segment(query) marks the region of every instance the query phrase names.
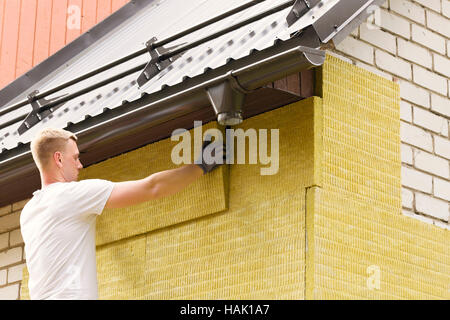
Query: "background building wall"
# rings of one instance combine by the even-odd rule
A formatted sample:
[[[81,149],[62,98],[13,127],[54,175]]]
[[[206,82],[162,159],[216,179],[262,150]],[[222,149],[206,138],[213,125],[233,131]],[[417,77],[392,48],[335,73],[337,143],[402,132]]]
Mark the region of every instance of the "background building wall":
[[[402,184],[402,205],[404,214],[444,228],[449,228],[450,175],[450,145],[449,134],[450,112],[450,0],[388,0],[374,16],[373,23],[363,24],[333,50],[338,57],[396,82],[400,85]]]
[[[127,3],[129,0],[0,0],[0,88],[2,88],[56,52]]]

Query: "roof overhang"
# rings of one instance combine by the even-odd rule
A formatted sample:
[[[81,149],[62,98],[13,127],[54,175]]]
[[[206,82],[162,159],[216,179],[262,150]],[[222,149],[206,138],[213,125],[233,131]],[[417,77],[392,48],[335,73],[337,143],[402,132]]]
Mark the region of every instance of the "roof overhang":
[[[302,34],[287,41],[280,41],[268,49],[256,52],[240,60],[232,61],[224,66],[155,93],[143,96],[136,101],[125,103],[122,107],[109,110],[76,124],[69,125],[66,129],[78,135],[78,148],[83,154],[83,163],[87,166],[170,136],[173,130],[180,128],[192,129],[195,120],[206,123],[217,119],[207,94],[207,88],[232,79],[248,92],[243,107],[244,118],[299,100],[299,96],[271,88],[263,88],[266,84],[289,75],[321,65],[325,59],[325,52],[310,48],[319,47],[313,29],[307,29]],[[0,206],[29,197],[40,185],[39,173],[32,159],[29,143],[19,146],[0,155]]]

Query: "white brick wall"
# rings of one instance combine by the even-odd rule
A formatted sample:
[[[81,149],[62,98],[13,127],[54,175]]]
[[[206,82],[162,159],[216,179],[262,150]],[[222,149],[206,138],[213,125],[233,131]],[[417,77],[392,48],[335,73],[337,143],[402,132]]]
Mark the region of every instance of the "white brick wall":
[[[450,117],[450,99],[447,98],[449,97],[445,97],[435,94],[431,94],[431,109],[436,112],[445,117],[442,118],[447,119]]]
[[[433,149],[432,134],[416,126],[407,123],[401,122],[400,132],[402,141],[414,146],[431,152]]]
[[[441,4],[441,0],[416,0],[414,1],[426,7],[434,10],[440,12]]]
[[[15,284],[13,285],[0,288],[0,300],[15,300],[19,298],[19,284]]]
[[[448,201],[444,201],[430,196],[419,193],[415,193],[416,205],[416,209],[419,213],[423,213],[430,216],[449,222],[449,205]]]
[[[445,54],[446,48],[446,42],[444,37],[433,32],[429,30],[424,27],[414,24],[412,26],[412,40],[417,43],[427,47],[433,50],[442,54]]]
[[[0,300],[11,299],[19,299],[20,285],[22,278],[23,269],[26,264],[25,262],[24,245],[19,226],[20,211],[28,200],[25,200],[20,202],[0,208]]]
[[[402,58],[419,64],[425,67],[431,69],[433,62],[432,55],[429,50],[423,47],[413,43],[399,38],[397,43],[398,45],[398,55]]]
[[[414,150],[414,163],[415,167],[422,170],[433,174],[438,176],[442,178],[449,179],[449,164],[447,160],[421,150]]]
[[[431,194],[432,190],[432,176],[422,172],[417,171],[412,168],[406,167],[402,167],[402,181],[404,186],[417,190],[419,190]]]
[[[392,1],[391,4],[391,11],[392,11],[399,14],[400,15],[408,18],[423,25],[425,25],[425,9],[421,7],[421,6],[409,1],[405,0],[400,0],[398,1]]]
[[[443,200],[450,201],[450,182],[446,180],[438,179],[440,178],[433,178],[434,188],[434,192],[433,194],[437,197]]]
[[[446,57],[433,53],[434,66],[433,70],[438,73],[446,77],[450,77],[450,60]]]
[[[450,174],[450,143],[449,136],[450,114],[450,0],[386,0],[380,11],[379,29],[369,28],[364,23],[346,39],[344,45],[338,45],[335,52],[346,60],[398,83],[400,88],[400,128],[402,171],[402,204],[404,214],[449,230]]]

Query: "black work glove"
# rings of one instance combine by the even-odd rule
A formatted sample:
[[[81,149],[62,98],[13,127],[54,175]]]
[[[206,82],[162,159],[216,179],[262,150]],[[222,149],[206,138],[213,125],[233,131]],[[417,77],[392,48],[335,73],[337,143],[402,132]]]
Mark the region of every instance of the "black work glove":
[[[203,142],[202,150],[200,155],[195,162],[204,172],[205,174],[214,170],[226,162],[226,145],[222,142],[216,141],[212,142],[207,139]]]

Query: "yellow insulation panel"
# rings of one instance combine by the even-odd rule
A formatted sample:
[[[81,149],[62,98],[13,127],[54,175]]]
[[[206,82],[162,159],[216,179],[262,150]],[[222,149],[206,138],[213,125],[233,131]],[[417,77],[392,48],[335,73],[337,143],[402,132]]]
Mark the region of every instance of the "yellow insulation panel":
[[[313,299],[450,299],[450,256],[448,231],[395,213],[359,200],[355,197],[350,197],[339,192],[317,188],[315,192],[314,231],[314,273],[313,277],[314,287]]]
[[[308,299],[450,299],[450,252],[448,231],[401,215],[401,175],[399,117],[399,89],[396,84],[333,57],[328,56],[324,66],[318,70],[318,79],[322,80],[319,90],[323,96],[323,156],[321,169],[323,178],[321,186],[308,191],[307,210],[308,255],[306,280]]]
[[[323,164],[321,169],[323,177],[323,187],[328,188],[347,194],[374,205],[380,206],[390,211],[394,214],[400,214],[401,200],[400,117],[400,98],[398,85],[379,76],[371,73],[332,56],[327,56],[325,64],[317,70],[319,74],[317,78],[322,79],[320,84],[323,97]]]
[[[305,187],[314,181],[314,117],[321,107],[320,98],[313,98],[245,120],[240,129],[280,129],[279,146],[279,173],[274,175],[260,176],[261,164],[235,164],[230,166],[229,177],[230,189],[229,194],[230,204],[228,210],[146,233],[146,245],[144,269],[131,266],[137,262],[131,253],[124,259],[114,253],[129,247],[141,246],[141,237],[131,238],[98,247],[98,264],[100,289],[100,297],[104,299],[304,299],[305,255]],[[131,292],[126,282],[144,278],[144,282],[135,281],[134,285],[140,287]],[[136,275],[128,280],[130,272]]]

